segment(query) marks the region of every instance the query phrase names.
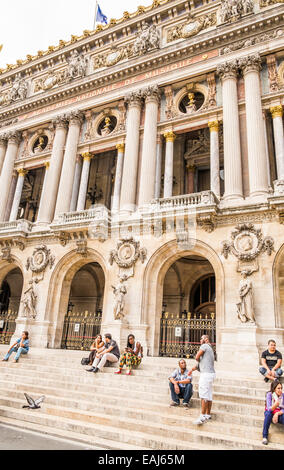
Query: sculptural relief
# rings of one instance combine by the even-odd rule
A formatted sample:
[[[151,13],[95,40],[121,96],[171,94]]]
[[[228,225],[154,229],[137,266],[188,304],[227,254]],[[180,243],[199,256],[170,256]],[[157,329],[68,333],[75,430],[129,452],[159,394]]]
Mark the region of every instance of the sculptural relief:
[[[160,49],[160,34],[154,24],[150,25],[148,23],[144,23],[142,27],[142,31],[138,34],[133,46],[133,55],[140,55],[145,54],[150,51],[156,49]]]
[[[0,106],[7,105],[8,105],[17,101],[19,101],[23,100],[27,97],[28,87],[26,80],[25,80],[19,76],[17,76],[13,84],[11,89],[4,93],[0,96]]]
[[[236,21],[244,15],[248,14],[253,13],[254,9],[254,4],[253,0],[221,0],[221,4],[218,12],[219,24]]]
[[[68,67],[66,73],[66,78],[70,80],[77,78],[81,78],[85,76],[86,75],[88,60],[87,62],[87,58],[85,58],[83,54],[78,54],[80,53],[76,50],[71,54],[71,58],[67,59],[68,65]]]
[[[206,29],[216,24],[217,20],[216,13],[196,18],[191,15],[188,16],[187,22],[179,25],[177,25],[172,28],[168,30],[167,37],[167,42],[169,43],[181,38],[185,39],[193,36],[199,33],[201,30]]]
[[[222,253],[227,259],[230,252],[240,260],[245,261],[251,261],[255,259],[263,252],[267,252],[268,255],[270,255],[274,249],[274,240],[268,236],[263,239],[261,230],[254,228],[253,224],[243,224],[237,226],[235,231],[231,233],[232,242],[224,241],[222,243]]]

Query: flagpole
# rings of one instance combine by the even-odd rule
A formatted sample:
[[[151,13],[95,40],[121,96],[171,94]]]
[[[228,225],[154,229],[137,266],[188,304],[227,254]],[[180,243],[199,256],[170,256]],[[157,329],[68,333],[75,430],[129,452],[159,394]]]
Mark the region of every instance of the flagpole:
[[[96,1],[95,14],[94,23],[93,30],[97,29],[96,28],[96,21],[98,9],[98,0]]]

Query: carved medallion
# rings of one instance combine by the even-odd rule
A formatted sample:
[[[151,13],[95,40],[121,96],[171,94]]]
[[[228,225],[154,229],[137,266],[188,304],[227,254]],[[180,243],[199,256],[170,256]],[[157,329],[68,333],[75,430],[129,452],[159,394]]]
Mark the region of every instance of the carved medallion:
[[[240,260],[245,261],[250,261],[254,260],[263,252],[267,252],[268,255],[270,255],[274,249],[274,240],[270,237],[265,237],[263,240],[261,229],[255,229],[253,224],[245,224],[237,226],[235,231],[231,233],[232,242],[226,241],[222,241],[222,253],[227,260],[229,253],[233,254],[235,256]]]
[[[51,255],[50,250],[44,245],[40,246],[38,246],[34,251],[32,256],[27,259],[26,268],[28,271],[30,268],[33,273],[42,273],[46,268],[49,264],[50,269],[51,269],[55,261],[55,257]]]
[[[143,264],[146,258],[147,252],[145,248],[140,248],[140,242],[135,241],[133,237],[125,238],[118,242],[117,249],[110,252],[110,257],[109,261],[112,266],[114,260],[120,268],[120,278],[123,277],[126,279],[134,275],[134,267],[138,259],[140,258]]]

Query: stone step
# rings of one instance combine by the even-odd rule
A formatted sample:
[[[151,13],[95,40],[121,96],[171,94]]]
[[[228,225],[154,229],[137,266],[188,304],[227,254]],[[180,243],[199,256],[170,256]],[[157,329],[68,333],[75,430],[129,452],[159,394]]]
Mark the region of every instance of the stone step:
[[[111,420],[114,415],[118,418],[122,416],[128,418],[140,420],[143,424],[149,422],[158,423],[169,427],[178,426],[180,429],[185,428],[199,416],[199,403],[195,400],[196,407],[191,407],[191,409],[181,409],[174,408],[156,407],[155,411],[151,410],[146,410],[140,407],[129,406],[129,403],[125,403],[124,409],[121,411],[121,402],[116,403],[106,404],[103,399],[99,404],[97,401],[77,400],[66,398],[60,399],[53,395],[46,395],[43,407],[52,407],[56,404],[56,408],[67,409],[71,414],[66,417],[73,417],[74,411],[78,412],[83,411],[97,415],[99,413],[110,417]],[[230,420],[224,418],[224,413],[215,411],[212,415],[212,421],[209,422],[210,430],[215,432],[238,437],[244,437],[257,440],[260,436],[263,420],[255,417],[249,421],[248,417],[244,417],[243,423],[237,422],[238,415],[234,415],[230,414]],[[22,392],[6,392],[0,389],[0,405],[8,406],[16,408],[20,408],[25,401],[24,396]],[[277,430],[273,425],[273,432],[270,438],[271,441],[279,444],[284,444],[280,425]]]
[[[177,439],[161,437],[158,435],[150,435],[134,428],[129,431],[125,429],[109,426],[102,424],[87,423],[68,418],[48,415],[38,410],[29,410],[15,409],[3,406],[0,406],[0,421],[8,419],[16,421],[28,422],[31,430],[34,424],[48,427],[53,429],[54,436],[59,428],[62,432],[70,432],[79,434],[87,437],[91,441],[99,439],[103,439],[109,442],[114,442],[127,444],[131,449],[138,446],[145,450],[151,449],[160,450],[221,450],[224,448],[215,445],[211,447],[208,443],[196,442],[194,441],[190,442],[180,441]],[[270,448],[275,448],[275,444],[272,444]],[[142,427],[139,425],[138,429]]]
[[[126,395],[135,391],[135,396],[138,401],[140,399],[158,402],[170,402],[170,392],[167,383],[163,386],[153,390],[154,387],[141,387],[140,384],[133,386],[131,381],[131,377],[127,377],[128,381],[117,381],[115,376],[113,381],[108,389],[112,391],[111,396],[117,396]],[[254,410],[254,415],[259,415],[263,414],[264,406],[264,400],[256,399],[249,399],[245,396],[241,396],[222,394],[214,392],[214,406],[217,406],[219,401],[224,401],[224,412],[228,411],[232,409],[241,414],[245,414],[249,411]],[[68,382],[57,379],[55,382],[53,378],[40,377],[40,381],[41,387],[47,387],[51,386],[55,383],[60,389],[65,390],[66,396],[74,391],[83,393],[87,391],[93,395],[104,393],[106,385],[104,379],[98,380],[92,377],[83,382]],[[1,374],[1,382],[12,381],[29,385],[37,385],[39,382],[39,377],[30,375],[12,374]],[[196,390],[193,396],[198,397]]]
[[[2,369],[7,370],[7,366],[12,370],[19,369],[31,372],[43,371],[44,370],[46,374],[60,374],[60,376],[64,375],[64,377],[72,377],[76,374],[81,376],[81,372],[89,368],[89,367],[66,368],[52,365],[53,366],[44,367],[40,364],[14,364],[0,363],[0,372]],[[268,388],[265,383],[261,388],[254,388],[246,386],[235,385],[233,381],[232,381],[225,386],[217,377],[214,383],[214,390],[219,391],[225,388],[228,393],[234,394],[242,394],[240,395],[248,394],[248,396],[258,397],[262,399]],[[139,371],[135,370],[131,378],[132,382],[139,379],[139,383],[149,383],[149,379],[152,383],[161,384],[161,380],[168,382],[168,376],[164,373],[155,377],[150,377],[142,371]],[[106,367],[103,371],[103,373],[114,374],[115,368]],[[197,373],[193,375],[193,383],[196,387],[199,380],[199,374]],[[125,374],[123,372],[121,376],[122,378]]]

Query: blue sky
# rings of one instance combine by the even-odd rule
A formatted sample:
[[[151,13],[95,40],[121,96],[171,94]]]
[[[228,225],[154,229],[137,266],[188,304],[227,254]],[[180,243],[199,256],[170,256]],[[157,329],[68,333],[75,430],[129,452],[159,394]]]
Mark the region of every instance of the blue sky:
[[[5,68],[7,63],[11,64],[15,64],[17,59],[25,59],[27,54],[35,55],[38,50],[47,50],[48,46],[58,44],[60,39],[69,40],[72,34],[77,35],[81,35],[84,29],[92,29],[94,21],[95,6],[96,0],[10,0],[2,2],[0,20],[0,44],[3,44],[3,49],[0,53],[0,68]],[[153,0],[100,0],[99,3],[104,14],[111,18],[121,18],[124,11],[135,12],[139,5],[147,6],[152,4]]]

